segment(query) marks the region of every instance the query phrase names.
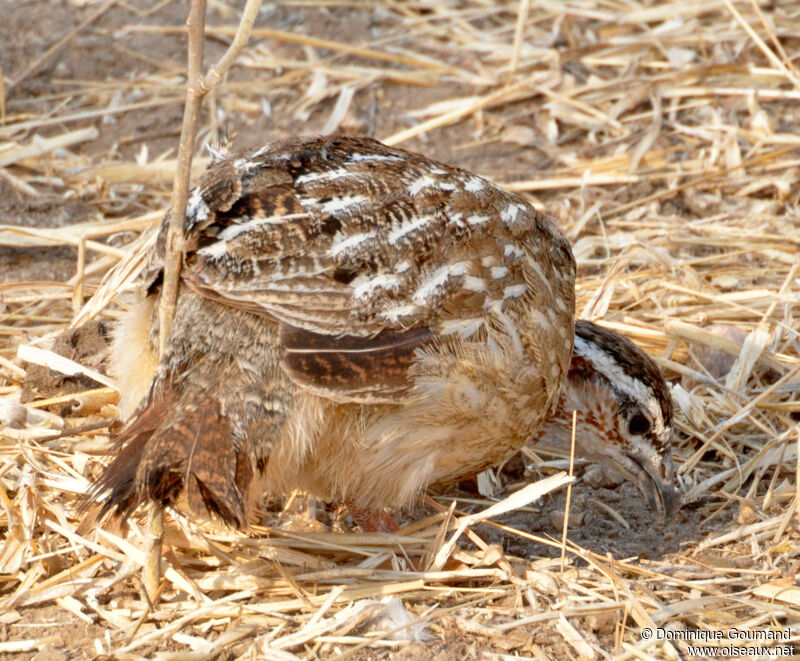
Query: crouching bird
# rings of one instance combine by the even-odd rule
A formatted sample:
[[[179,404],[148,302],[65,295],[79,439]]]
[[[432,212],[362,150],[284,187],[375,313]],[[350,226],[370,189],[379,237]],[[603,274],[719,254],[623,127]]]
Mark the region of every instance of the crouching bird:
[[[118,439],[118,453],[94,486],[104,512],[126,517],[147,499],[244,527],[253,511],[253,501],[265,494],[303,488],[324,499],[347,503],[356,521],[369,530],[393,527],[381,508],[406,505],[428,484],[459,480],[501,462],[545,430],[560,438],[571,426],[571,410],[579,410],[578,449],[615,465],[666,512],[672,506],[671,413],[667,387],[652,361],[627,340],[587,322],[575,323],[575,264],[569,244],[551,220],[518,197],[473,174],[363,137],[294,138],[213,163],[191,194],[184,223],[183,267],[176,312],[165,355],[157,361],[159,299],[166,221],[145,276],[146,299],[123,320],[115,336],[114,362],[129,420]]]

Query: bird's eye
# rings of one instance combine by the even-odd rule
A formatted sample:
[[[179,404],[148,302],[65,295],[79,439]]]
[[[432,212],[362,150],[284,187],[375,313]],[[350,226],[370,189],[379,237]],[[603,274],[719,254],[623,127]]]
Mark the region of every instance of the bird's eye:
[[[629,419],[628,428],[629,435],[640,435],[648,433],[651,429],[651,422],[641,413],[637,413]]]

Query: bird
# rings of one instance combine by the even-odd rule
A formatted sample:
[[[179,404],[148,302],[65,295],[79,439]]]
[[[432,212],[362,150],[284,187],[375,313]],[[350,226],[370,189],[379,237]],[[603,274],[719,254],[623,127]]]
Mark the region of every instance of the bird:
[[[260,498],[297,489],[347,506],[355,523],[367,530],[396,530],[388,509],[409,505],[428,485],[452,483],[503,462],[546,430],[561,440],[571,424],[571,410],[579,410],[579,448],[616,466],[665,512],[672,507],[671,411],[667,387],[653,361],[627,339],[589,322],[575,322],[575,261],[568,241],[552,220],[518,196],[473,173],[363,136],[293,137],[215,161],[191,191],[183,224],[182,267],[175,314],[163,357],[158,358],[160,300],[168,214],[142,277],[143,298],[121,319],[113,340],[112,363],[122,394],[120,409],[127,422],[116,441],[113,459],[95,482],[90,497],[100,502],[102,515],[126,519],[146,500],[243,529],[253,520]]]
[[[575,453],[581,458],[603,464],[635,484],[646,498],[651,508],[659,510],[665,520],[675,507],[674,468],[672,459],[673,411],[670,389],[655,361],[625,336],[588,320],[576,320],[575,339],[572,358],[564,388],[555,410],[527,442],[532,447],[543,446],[570,452],[573,432],[573,413],[575,417]]]

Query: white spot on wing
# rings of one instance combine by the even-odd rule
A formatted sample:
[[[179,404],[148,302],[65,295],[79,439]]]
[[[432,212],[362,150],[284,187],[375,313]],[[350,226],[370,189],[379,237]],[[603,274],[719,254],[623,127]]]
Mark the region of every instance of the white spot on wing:
[[[428,175],[423,175],[411,182],[408,187],[408,191],[411,196],[415,196],[420,193],[424,188],[435,187],[436,183],[435,179]]]
[[[510,203],[506,208],[501,211],[501,218],[506,224],[510,224],[515,221],[520,211],[524,209],[524,206],[514,203]]]
[[[225,239],[217,241],[209,245],[198,250],[196,253],[207,257],[211,259],[216,260],[220,259],[227,254],[227,243]]]
[[[362,175],[361,173],[349,171],[344,168],[337,168],[320,172],[312,172],[302,175],[295,180],[295,184],[302,185],[314,182]]]
[[[490,268],[491,277],[494,279],[501,279],[505,277],[509,273],[509,269],[504,266],[494,266]]]
[[[464,187],[466,191],[470,192],[475,193],[482,191],[485,187],[486,182],[478,177],[472,176],[466,183]]]
[[[503,291],[503,296],[504,300],[512,298],[518,298],[524,295],[525,291],[527,290],[527,286],[524,284],[518,284],[516,285],[510,285],[505,287]]]
[[[435,295],[447,282],[452,277],[457,277],[466,274],[467,266],[467,262],[459,262],[439,267],[428,279],[421,284],[413,295],[413,299],[415,303],[422,304]]]
[[[507,257],[519,258],[523,257],[525,253],[520,247],[514,244],[508,244],[504,245],[504,256]]]
[[[469,275],[465,275],[463,283],[464,288],[469,291],[479,292],[486,291],[486,282],[481,278],[474,276]]]
[[[464,225],[463,215],[459,212],[451,214],[448,221],[448,224],[454,225],[458,227],[463,227]]]
[[[255,230],[260,227],[266,225],[278,225],[286,223],[288,221],[308,217],[309,214],[301,213],[289,214],[282,216],[272,216],[264,218],[259,218],[243,223],[227,226],[219,235],[219,237],[226,240],[231,240],[244,233]]]
[[[472,336],[475,332],[482,327],[485,322],[484,318],[470,318],[466,319],[452,319],[444,321],[440,327],[441,334],[451,334],[460,333],[463,339],[467,339]]]
[[[194,219],[194,223],[199,223],[208,219],[209,211],[207,204],[205,202],[199,189],[193,191],[188,200],[186,213],[187,217]]]
[[[400,306],[383,311],[380,316],[390,322],[398,322],[400,319],[414,315],[418,310],[418,306],[409,304],[409,305]]]
[[[389,243],[394,244],[405,236],[416,231],[429,223],[433,220],[433,216],[429,215],[415,217],[409,222],[401,224],[398,228],[394,229],[388,236]]]
[[[370,161],[381,162],[395,162],[403,160],[402,157],[393,155],[371,154],[361,154],[355,153],[350,155],[349,160],[351,162],[366,162]]]
[[[353,294],[355,298],[361,298],[370,296],[377,289],[397,289],[400,283],[396,276],[389,274],[378,274],[370,278],[368,277],[361,277],[352,283],[355,285]]]
[[[334,215],[343,213],[353,207],[364,205],[369,200],[365,196],[359,195],[350,195],[332,199],[319,205],[323,213]]]
[[[526,321],[530,322],[535,324],[544,330],[548,330],[552,327],[552,323],[550,321],[541,311],[533,309],[526,310]]]
[[[363,232],[347,236],[343,235],[340,239],[334,241],[328,251],[328,256],[335,257],[342,253],[352,249],[362,243],[375,237],[375,231],[371,232]]]
[[[490,220],[488,216],[475,214],[467,217],[467,223],[472,226],[482,225],[486,223]]]

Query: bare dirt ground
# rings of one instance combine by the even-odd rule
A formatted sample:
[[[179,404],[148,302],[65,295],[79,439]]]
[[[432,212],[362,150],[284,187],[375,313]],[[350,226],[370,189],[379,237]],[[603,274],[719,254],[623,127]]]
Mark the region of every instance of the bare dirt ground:
[[[472,529],[490,548],[482,551],[464,537],[440,577],[420,574],[432,537],[402,544],[360,540],[336,507],[322,507],[317,542],[279,535],[282,503],[266,503],[263,524],[274,528],[272,538],[205,537],[189,525],[171,528],[169,562],[176,569],[152,618],[139,596],[139,580],[121,545],[107,557],[63,534],[68,521],[75,522],[77,497],[107,450],[108,424],[69,439],[31,441],[0,429],[8,460],[0,475],[5,514],[0,520],[0,648],[8,659],[167,658],[423,658],[679,658],[687,649],[663,644],[643,646],[637,631],[649,624],[711,629],[744,621],[755,628],[792,626],[800,636],[800,600],[758,590],[762,584],[792,587],[798,567],[794,425],[798,411],[795,380],[776,383],[799,364],[796,327],[797,142],[795,55],[782,68],[764,56],[723,3],[707,3],[708,16],[684,3],[662,16],[659,3],[637,5],[643,32],[626,46],[627,11],[613,3],[557,7],[533,2],[520,72],[507,70],[519,3],[306,2],[265,3],[255,27],[364,47],[391,55],[387,62],[314,43],[257,34],[224,85],[203,109],[201,141],[215,143],[228,136],[235,152],[286,136],[323,132],[347,82],[357,89],[336,130],[385,138],[453,108],[431,104],[489,96],[503,85],[543,74],[501,100],[411,137],[401,145],[523,190],[535,204],[557,218],[575,244],[579,263],[579,312],[608,321],[663,359],[662,366],[681,397],[676,443],[676,463],[697,466],[678,479],[687,500],[672,519],[662,524],[635,489],[579,461],[572,495],[567,574],[560,563],[564,492]],[[27,144],[93,126],[97,135],[42,158],[16,159],[0,180],[0,225],[43,229],[131,219],[166,206],[171,178],[156,167],[174,160],[181,121],[186,6],[176,1],[117,2],[21,81],[25,68],[102,5],[76,1],[0,2],[4,40],[0,63],[7,87],[2,142]],[[53,241],[53,246],[2,243],[0,256],[0,337],[3,396],[21,396],[23,404],[98,386],[90,380],[76,383],[26,363],[24,379],[9,367],[20,344],[64,331],[79,304],[54,284],[74,279],[80,261],[78,244]],[[270,638],[303,630],[331,584],[353,588],[352,601],[396,593],[412,617],[427,618],[427,643],[371,643],[369,619],[272,648]],[[725,380],[742,344],[726,364],[721,341],[664,332],[668,318],[705,328],[713,322],[749,333],[762,327],[773,334],[739,380]],[[566,458],[526,455],[497,472],[494,499],[569,466]],[[490,503],[471,481],[431,495],[439,504],[473,512]],[[797,49],[800,18],[763,4],[783,49]],[[103,332],[86,346],[67,340],[60,352],[103,372]],[[436,510],[424,504],[400,515],[410,534],[437,531]],[[76,414],[68,398],[47,409],[74,426],[102,422],[107,408]],[[212,2],[208,22],[212,28],[233,27],[242,2]],[[207,65],[223,53],[231,34],[211,29],[207,41]],[[145,227],[141,224],[97,240],[124,249]],[[16,283],[50,283],[40,291],[67,295],[39,300]],[[628,81],[611,101],[603,100],[616,75]],[[382,581],[383,591],[358,593],[363,581]],[[98,289],[94,281],[80,297],[80,306]],[[745,93],[763,83],[772,96]],[[728,545],[704,543],[729,533]],[[552,178],[552,187],[529,184]],[[714,360],[727,366],[716,376]]]

